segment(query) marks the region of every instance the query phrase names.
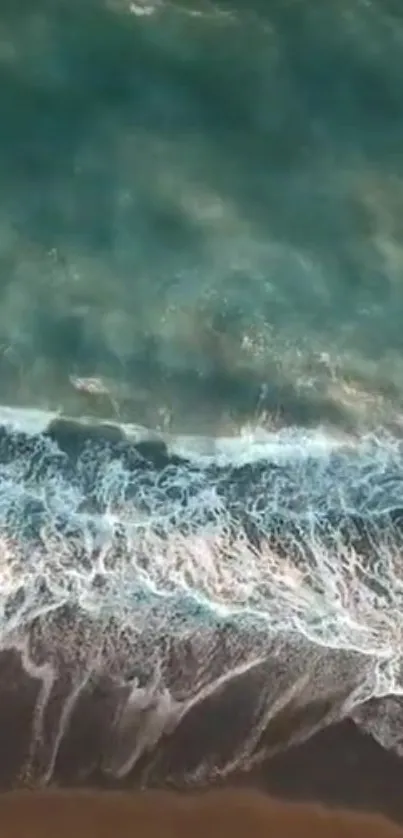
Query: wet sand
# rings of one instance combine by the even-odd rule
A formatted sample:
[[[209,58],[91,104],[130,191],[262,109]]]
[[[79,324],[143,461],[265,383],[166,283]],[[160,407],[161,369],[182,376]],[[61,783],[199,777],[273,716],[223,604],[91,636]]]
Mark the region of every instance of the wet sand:
[[[352,813],[342,810],[332,811],[316,805],[286,804],[257,793],[226,790],[222,792],[211,792],[194,795],[180,795],[172,793],[152,792],[132,794],[115,792],[101,793],[87,791],[70,793],[56,791],[40,792],[11,793],[0,796],[0,812],[1,834],[5,838],[69,838],[73,835],[89,838],[134,838],[137,834],[144,838],[206,838],[223,838],[227,836],[234,838],[266,838],[269,834],[280,838],[321,838],[403,838],[403,829],[380,816]]]
[[[347,720],[323,730],[299,746],[291,748],[267,761],[248,777],[248,783],[273,795],[291,800],[310,801],[319,801],[327,805],[357,810],[380,812],[403,825],[403,800],[401,792],[403,785],[403,761],[393,753],[383,748],[370,736],[360,731],[351,720]]]
[[[317,802],[357,810],[380,812],[403,825],[403,760],[377,743],[373,737],[359,730],[354,721],[346,720],[320,731],[298,746],[287,747],[248,772],[235,772],[219,785],[243,787],[287,800]],[[33,717],[40,684],[24,675],[12,651],[1,656],[0,731],[2,750],[0,757],[0,789],[2,793],[28,785],[37,789],[43,781],[42,768],[48,766],[53,740],[63,706],[63,679],[54,684],[53,698],[48,707],[43,739],[38,750],[30,753]],[[50,783],[69,790],[90,786],[107,795],[116,789],[135,791],[144,781],[140,764],[125,776],[112,776],[102,770],[102,752],[112,741],[111,723],[116,698],[110,684],[105,680],[83,695],[75,708],[65,734],[60,743]],[[163,788],[176,768],[179,776],[183,765],[191,761],[194,749],[209,746],[204,734],[206,723],[216,731],[215,746],[218,750],[224,739],[236,735],[234,707],[231,716],[227,708],[227,723],[223,714],[194,718],[193,731],[187,726],[187,736],[178,735],[163,740],[160,746],[162,761],[154,778],[154,786]],[[295,721],[291,716],[274,725],[272,733],[287,738]],[[212,728],[210,735],[212,748],[214,737]],[[309,706],[304,712],[313,712]],[[24,770],[28,763],[31,771]]]

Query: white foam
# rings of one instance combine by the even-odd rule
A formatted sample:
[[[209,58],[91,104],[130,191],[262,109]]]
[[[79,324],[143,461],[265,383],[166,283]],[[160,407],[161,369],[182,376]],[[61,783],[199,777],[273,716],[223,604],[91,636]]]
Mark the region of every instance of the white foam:
[[[323,429],[310,433],[295,428],[272,435],[258,431],[232,439],[215,440],[159,436],[137,426],[119,426],[128,442],[163,439],[169,452],[184,456],[160,470],[144,463],[143,455],[132,450],[130,465],[107,444],[83,451],[74,463],[58,448],[56,424],[52,440],[42,434],[58,414],[1,408],[0,420],[7,428],[7,445],[0,457],[0,633],[3,647],[38,615],[51,615],[66,604],[104,624],[112,617],[131,638],[131,649],[141,670],[149,672],[153,687],[135,686],[127,712],[130,719],[144,692],[145,707],[157,708],[146,718],[153,744],[175,717],[176,721],[210,690],[218,690],[222,680],[265,661],[269,638],[288,638],[288,649],[299,640],[319,658],[326,651],[363,658],[362,679],[349,694],[350,705],[374,695],[402,694],[401,650],[403,631],[403,526],[391,514],[403,505],[403,458],[401,442],[385,435],[353,440],[330,437]],[[180,657],[191,642],[192,656],[185,655],[177,684],[170,683],[160,639],[167,638]],[[132,751],[110,756],[116,772],[126,772],[149,745],[137,738]],[[217,673],[217,631],[231,623],[231,639]],[[13,447],[14,431],[27,434],[28,445]],[[74,702],[90,669],[86,666],[74,686]],[[259,726],[270,712],[262,706]],[[89,427],[96,420],[86,419],[76,425]]]
[[[110,457],[96,463],[90,453],[78,463],[75,478],[65,476],[55,444],[42,440],[35,448],[36,478],[25,453],[0,467],[0,534],[2,531],[3,603],[8,598],[6,577],[13,590],[25,573],[24,586],[32,586],[35,578],[44,577],[55,601],[76,596],[82,606],[94,608],[106,599],[94,590],[94,577],[103,573],[109,594],[130,606],[131,591],[141,587],[151,602],[157,598],[185,597],[220,616],[245,613],[268,622],[282,631],[288,628],[305,634],[314,642],[382,655],[391,653],[403,623],[400,612],[403,582],[396,570],[396,553],[393,530],[378,532],[371,519],[403,501],[403,461],[399,444],[391,439],[378,440],[373,437],[348,445],[318,432],[310,434],[293,429],[272,435],[259,433],[232,440],[212,441],[211,452],[192,457],[193,466],[178,465],[161,474],[156,470],[129,472],[122,460]],[[362,556],[356,549],[353,536],[323,530],[323,518],[332,515],[341,527],[354,514],[371,517]],[[41,431],[55,418],[54,414],[3,409],[7,424],[32,435]],[[41,519],[40,536],[29,549],[21,533],[27,528],[27,506],[37,505]],[[239,490],[228,468],[263,461],[266,469],[245,479],[251,482]],[[195,439],[168,439],[168,449],[184,455],[196,451]],[[147,430],[121,427],[128,439],[147,439]],[[89,479],[96,510],[90,513],[84,511]],[[228,469],[214,475],[207,471],[212,462]],[[259,549],[247,533],[251,525],[259,535]],[[382,595],[375,594],[378,567],[382,575]],[[116,529],[123,533],[124,549],[116,547]],[[125,593],[116,589],[116,580],[126,579]],[[64,536],[55,521],[64,518]],[[40,462],[48,458],[50,464],[41,472]],[[283,521],[276,536],[279,515]]]
[[[56,412],[46,411],[42,409],[30,408],[17,408],[10,406],[0,405],[0,424],[23,432],[29,435],[36,435],[43,432],[52,420],[56,419],[58,415]]]

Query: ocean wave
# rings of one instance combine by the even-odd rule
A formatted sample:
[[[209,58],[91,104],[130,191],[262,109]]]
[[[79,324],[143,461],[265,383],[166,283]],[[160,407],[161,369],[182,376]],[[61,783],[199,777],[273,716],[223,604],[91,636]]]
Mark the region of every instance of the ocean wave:
[[[63,774],[67,751],[82,728],[83,707],[102,708],[92,726],[92,743],[75,772],[84,780],[96,765],[99,775],[114,782],[130,782],[135,775],[142,784],[204,783],[244,769],[336,720],[351,716],[389,747],[399,749],[402,678],[401,642],[403,575],[400,558],[403,536],[403,443],[386,434],[356,439],[294,429],[272,434],[258,433],[220,440],[158,435],[140,427],[71,419],[39,411],[5,408],[0,409],[0,594],[1,658],[25,687],[14,693],[17,705],[29,680],[33,684],[27,748],[22,747],[18,775],[31,783],[47,783]],[[381,713],[394,695],[394,713]]]

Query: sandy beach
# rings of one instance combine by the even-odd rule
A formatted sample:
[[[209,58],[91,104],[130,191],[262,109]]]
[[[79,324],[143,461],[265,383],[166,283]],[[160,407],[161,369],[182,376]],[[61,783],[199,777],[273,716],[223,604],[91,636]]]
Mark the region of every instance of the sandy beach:
[[[190,834],[196,838],[228,838],[262,838],[275,834],[276,838],[307,838],[312,835],[325,838],[403,838],[403,829],[382,817],[348,813],[342,810],[327,810],[322,807],[285,804],[253,792],[212,792],[195,796],[178,795],[166,793],[143,793],[135,794],[83,792],[70,793],[50,791],[38,793],[12,793],[0,797],[0,812],[1,834],[5,838],[69,838],[73,834],[87,838],[132,838],[137,835],[144,838],[187,838]]]

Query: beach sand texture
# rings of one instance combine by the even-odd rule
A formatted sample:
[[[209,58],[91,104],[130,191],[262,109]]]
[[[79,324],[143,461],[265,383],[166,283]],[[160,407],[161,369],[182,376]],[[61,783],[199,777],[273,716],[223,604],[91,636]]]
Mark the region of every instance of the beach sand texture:
[[[255,792],[227,790],[190,795],[161,792],[128,793],[84,791],[71,793],[62,791],[14,792],[3,794],[0,798],[0,835],[5,838],[80,838],[176,838],[262,838],[356,838],[403,838],[403,829],[380,816],[326,809],[317,805],[303,805],[284,803]]]

